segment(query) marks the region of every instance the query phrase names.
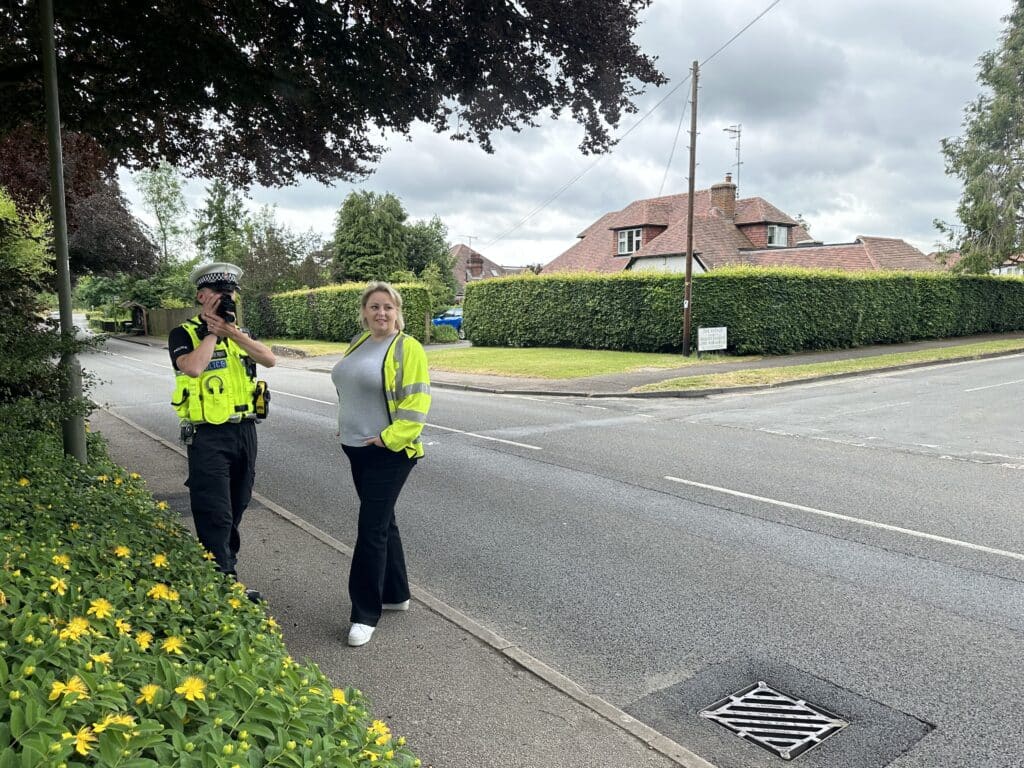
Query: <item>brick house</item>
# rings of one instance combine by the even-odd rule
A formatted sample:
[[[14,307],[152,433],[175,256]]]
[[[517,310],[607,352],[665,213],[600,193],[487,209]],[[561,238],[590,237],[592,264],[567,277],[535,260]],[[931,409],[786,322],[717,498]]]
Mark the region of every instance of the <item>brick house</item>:
[[[728,265],[781,266],[851,270],[886,270],[933,271],[940,268],[935,261],[901,239],[859,236],[852,243],[826,244],[812,239],[802,224],[760,197],[736,199],[736,187],[727,173],[725,181],[694,193],[693,245],[695,274]],[[656,269],[681,272],[686,269],[688,193],[635,201],[621,210],[605,214],[579,235],[579,241],[544,267],[542,273],[574,271],[616,272],[626,270]]]
[[[453,272],[458,286],[456,294],[456,301],[461,303],[465,290],[465,286],[468,282],[521,273],[526,267],[507,267],[496,264],[468,246],[460,243],[452,247],[449,252],[454,259]]]

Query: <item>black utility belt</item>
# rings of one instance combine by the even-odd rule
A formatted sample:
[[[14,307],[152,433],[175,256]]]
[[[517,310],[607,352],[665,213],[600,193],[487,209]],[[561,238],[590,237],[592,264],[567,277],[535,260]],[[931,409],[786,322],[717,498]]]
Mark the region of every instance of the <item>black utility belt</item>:
[[[258,421],[256,414],[246,414],[239,417],[231,417],[226,421],[218,424],[214,424],[204,421],[199,421],[187,422],[196,427],[203,426],[220,426],[232,424],[237,424],[249,421]]]

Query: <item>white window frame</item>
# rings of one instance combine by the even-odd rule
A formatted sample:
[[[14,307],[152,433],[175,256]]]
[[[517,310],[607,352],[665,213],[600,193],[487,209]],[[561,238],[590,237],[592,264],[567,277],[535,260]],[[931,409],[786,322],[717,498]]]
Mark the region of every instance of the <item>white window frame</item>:
[[[640,250],[642,246],[642,228],[633,228],[629,229],[619,230],[617,242],[618,243],[617,252],[620,256],[636,252]]]
[[[767,245],[770,247],[788,247],[788,240],[789,228],[783,225],[769,224],[767,234]]]

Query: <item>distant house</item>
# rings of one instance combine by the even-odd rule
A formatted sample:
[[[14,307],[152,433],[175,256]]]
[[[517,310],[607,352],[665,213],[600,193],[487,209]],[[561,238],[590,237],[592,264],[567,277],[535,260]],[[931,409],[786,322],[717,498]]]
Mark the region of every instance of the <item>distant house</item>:
[[[851,243],[827,244],[812,239],[802,224],[760,197],[736,199],[736,186],[727,174],[724,182],[694,193],[693,272],[699,273],[729,265],[780,266],[850,270],[941,270],[936,262],[901,239],[859,236]],[[605,214],[580,234],[579,241],[544,267],[542,273],[574,271],[616,272],[627,270],[657,269],[680,272],[686,270],[688,193],[635,201],[621,210]]]
[[[465,285],[470,282],[521,273],[526,267],[507,267],[496,264],[468,246],[460,243],[450,248],[450,254],[454,259],[453,272],[458,285],[456,300],[461,302],[465,291]]]
[[[1024,255],[1010,256],[1000,265],[989,270],[989,274],[1019,276],[1024,275]],[[929,254],[929,258],[934,260],[942,269],[951,270],[959,263],[962,258],[961,252],[957,250],[934,252]]]

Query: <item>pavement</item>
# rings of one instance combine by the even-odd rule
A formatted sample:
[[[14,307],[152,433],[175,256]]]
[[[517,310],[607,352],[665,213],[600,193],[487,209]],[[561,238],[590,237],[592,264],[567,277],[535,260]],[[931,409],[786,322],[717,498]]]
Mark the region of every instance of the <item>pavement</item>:
[[[289,652],[298,660],[315,662],[336,686],[356,686],[367,695],[373,715],[385,719],[429,768],[577,768],[601,766],[715,768],[712,764],[569,679],[514,644],[414,584],[411,610],[385,615],[386,631],[378,632],[367,646],[351,649],[345,642],[348,626],[346,585],[351,553],[350,543],[337,540],[300,518],[301,510],[290,510],[256,493],[244,519],[240,578],[271,597],[265,608],[280,623]],[[431,372],[434,386],[553,395],[630,396],[633,387],[683,375],[835,360],[1024,336],[1016,333],[812,353],[749,361],[691,365],[684,369],[652,370],[560,381]],[[143,476],[151,493],[191,524],[183,449],[123,417],[100,409],[90,417],[91,428],[104,434],[115,462]],[[279,366],[329,371],[339,356],[295,357],[279,354]],[[135,343],[165,348],[165,339],[119,336]]]

